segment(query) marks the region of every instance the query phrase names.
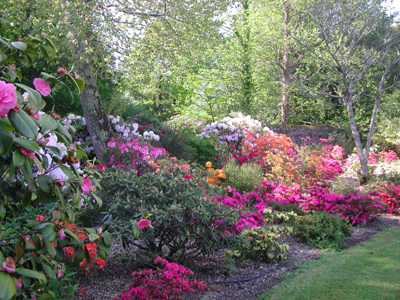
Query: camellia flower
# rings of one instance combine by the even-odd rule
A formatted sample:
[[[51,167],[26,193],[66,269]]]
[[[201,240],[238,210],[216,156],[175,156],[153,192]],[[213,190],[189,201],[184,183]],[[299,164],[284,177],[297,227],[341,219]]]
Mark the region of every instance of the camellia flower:
[[[64,271],[60,268],[62,268],[61,265],[58,265],[57,278],[60,278],[62,276],[63,272]]]
[[[137,225],[139,229],[143,229],[150,226],[151,224],[151,222],[149,220],[143,219],[139,221],[138,220]]]
[[[1,266],[3,270],[9,273],[15,273],[16,269],[16,264],[14,259],[10,257],[7,257],[5,262],[2,263]]]
[[[47,96],[50,94],[51,90],[50,86],[44,79],[40,78],[35,78],[33,81],[35,88],[42,96]]]
[[[67,71],[65,67],[60,67],[60,69],[59,67],[57,71],[62,74],[65,74]]]
[[[15,283],[16,288],[21,288],[23,284],[22,277],[20,276],[15,277],[13,278]]]
[[[35,152],[24,148],[21,148],[20,150],[21,154],[24,154],[22,155],[27,156],[31,158],[32,159],[36,158],[35,157]]]
[[[83,179],[83,184],[82,182],[81,188],[83,193],[87,194],[92,191],[95,191],[96,190],[94,186],[93,186],[91,181],[90,178],[87,177]]]
[[[16,89],[14,85],[3,81],[0,81],[0,116],[3,120],[5,118],[10,109],[14,108],[17,103],[17,100]]]

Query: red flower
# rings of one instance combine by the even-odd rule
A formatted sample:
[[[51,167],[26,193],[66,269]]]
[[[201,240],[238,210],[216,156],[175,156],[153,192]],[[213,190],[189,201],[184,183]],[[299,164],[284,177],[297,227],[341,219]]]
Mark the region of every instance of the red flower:
[[[151,125],[149,124],[144,125],[147,127],[148,127]]]
[[[139,229],[143,229],[150,226],[151,222],[148,220],[143,219],[139,221],[138,221],[137,225]]]
[[[186,180],[193,178],[193,175],[186,174],[185,176],[184,174],[184,179],[188,179]]]
[[[105,168],[106,170],[106,165],[104,164],[100,164],[102,165],[97,166],[97,170],[100,171],[104,170]]]

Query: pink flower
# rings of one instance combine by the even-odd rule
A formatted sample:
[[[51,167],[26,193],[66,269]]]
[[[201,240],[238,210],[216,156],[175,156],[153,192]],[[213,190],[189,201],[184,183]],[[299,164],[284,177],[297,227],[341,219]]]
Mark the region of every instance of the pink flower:
[[[42,96],[47,96],[50,94],[51,90],[50,86],[44,79],[40,78],[35,78],[33,81],[35,88]]]
[[[58,236],[60,240],[63,240],[66,236],[63,230],[62,229],[58,232]]]
[[[23,155],[31,158],[32,159],[36,158],[35,157],[35,152],[24,148],[21,148],[20,151],[22,155],[23,153]]]
[[[43,32],[41,32],[41,35],[44,39],[45,37],[45,33]]]
[[[35,113],[37,114],[31,114],[31,115],[34,119],[39,120],[40,116],[39,113]]]
[[[58,265],[57,278],[60,278],[62,276],[63,272],[64,271],[60,268],[62,268],[61,265]]]
[[[150,226],[151,224],[151,222],[149,220],[143,219],[139,221],[138,220],[137,225],[139,229],[143,229]]]
[[[13,278],[15,283],[16,288],[21,288],[23,284],[22,277],[20,276],[16,277]]]
[[[16,264],[13,258],[9,257],[7,257],[5,262],[2,263],[1,266],[3,270],[9,273],[15,273],[16,269]]]
[[[193,175],[190,175],[186,174],[185,176],[184,174],[184,179],[188,179],[186,180],[193,178]]]
[[[151,125],[149,124],[144,125],[147,127],[148,127]]]
[[[93,186],[91,181],[90,178],[87,177],[83,179],[83,184],[81,186],[82,192],[86,194],[87,194],[92,191],[95,191],[96,190],[94,186]]]
[[[104,164],[100,164],[102,165],[97,166],[97,170],[100,171],[104,170],[105,168],[106,170],[106,165]]]
[[[67,71],[65,67],[61,67],[57,69],[58,72],[62,74],[65,74]]]
[[[17,103],[17,96],[15,91],[16,89],[14,85],[3,81],[0,81],[0,116],[3,120],[5,118],[10,109],[14,108]]]
[[[142,131],[144,128],[143,126],[139,126],[139,127]]]

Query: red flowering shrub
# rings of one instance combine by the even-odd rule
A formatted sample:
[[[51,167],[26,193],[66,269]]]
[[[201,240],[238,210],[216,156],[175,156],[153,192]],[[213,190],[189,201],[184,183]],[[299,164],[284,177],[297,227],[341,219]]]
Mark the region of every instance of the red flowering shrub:
[[[386,203],[387,205],[387,212],[391,214],[398,213],[400,213],[400,185],[395,186],[392,184],[388,185],[382,185],[382,186],[379,190],[380,195],[382,202]]]
[[[329,193],[329,188],[315,187],[309,191],[311,198],[310,198],[300,205],[306,212],[317,211],[324,211],[334,215],[341,215],[343,220],[349,220],[352,224],[356,224],[371,220],[371,217],[384,211],[384,208],[377,192],[375,191],[371,191],[367,194],[352,193],[348,193],[341,195]]]
[[[164,268],[157,268],[156,270],[148,269],[132,273],[133,279],[133,283],[123,292],[117,298],[113,298],[113,300],[124,299],[128,300],[133,299],[137,300],[141,299],[145,300],[168,299],[181,299],[182,295],[195,293],[198,290],[204,290],[208,287],[205,283],[190,279],[195,274],[189,269],[176,263],[170,263],[160,257],[156,257],[155,262],[164,266]]]

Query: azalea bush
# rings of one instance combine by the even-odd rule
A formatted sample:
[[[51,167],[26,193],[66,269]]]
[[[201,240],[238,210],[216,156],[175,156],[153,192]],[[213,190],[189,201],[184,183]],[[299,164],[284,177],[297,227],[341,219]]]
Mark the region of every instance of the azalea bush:
[[[339,215],[342,219],[347,221],[352,224],[357,224],[369,221],[375,216],[385,211],[385,209],[380,199],[378,191],[373,190],[365,194],[364,193],[352,192],[346,193],[342,195],[330,193],[328,188],[316,187],[309,190],[310,197],[300,205],[306,212],[319,211],[324,211],[334,215]]]
[[[240,214],[235,210],[209,200],[210,195],[215,195],[218,191],[217,187],[209,185],[203,177],[205,175],[186,163],[171,159],[163,159],[152,163],[155,172],[146,172],[139,176],[135,173],[114,168],[108,170],[103,181],[104,188],[103,195],[107,223],[105,225],[109,229],[117,232],[125,244],[133,244],[144,250],[148,256],[161,255],[177,261],[182,262],[200,255],[207,256],[227,245],[234,236],[232,232]],[[152,225],[144,229],[139,233],[137,226],[137,220],[141,219],[145,214]],[[136,242],[135,237],[140,239]]]
[[[382,202],[386,204],[386,211],[390,214],[399,214],[400,212],[400,185],[396,185],[390,184],[388,185],[383,185],[378,189],[379,193],[379,196]]]
[[[50,95],[52,85],[59,83],[72,86],[79,92],[84,88],[84,81],[74,77],[64,68],[59,68],[56,76],[41,72],[41,78],[34,78],[29,86],[16,82],[25,79],[17,67],[31,61],[43,55],[47,59],[56,49],[43,33],[39,38],[31,36],[22,41],[10,42],[2,40],[1,56],[0,105],[0,163],[2,170],[0,178],[0,299],[56,299],[56,294],[52,292],[48,283],[55,280],[62,281],[65,268],[64,261],[64,247],[70,247],[78,259],[84,259],[87,251],[83,249],[84,243],[68,226],[75,221],[76,212],[84,205],[100,205],[101,201],[94,192],[98,188],[97,179],[101,177],[90,161],[80,165],[79,161],[87,159],[86,153],[77,145],[72,143],[72,138],[60,120],[61,116],[53,111],[47,113],[41,112],[46,103],[43,98]],[[109,233],[91,234],[86,229],[90,243],[94,243],[102,249],[103,259],[109,250],[110,238]],[[39,216],[30,212],[36,209],[42,209]],[[93,257],[99,255],[98,250]]]
[[[173,299],[179,300],[183,296],[195,293],[197,291],[205,290],[208,286],[204,283],[192,279],[194,275],[190,269],[176,263],[170,262],[160,257],[157,257],[154,262],[163,266],[156,269],[157,270],[148,269],[137,271],[132,273],[132,282],[127,289],[118,296],[118,298],[112,298],[115,300],[121,299],[150,300]]]

